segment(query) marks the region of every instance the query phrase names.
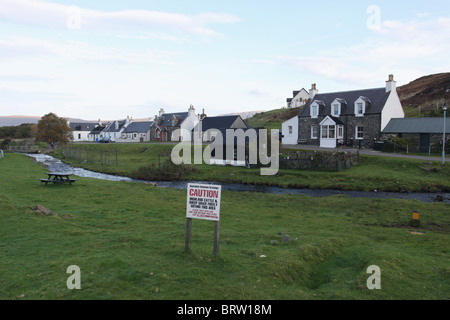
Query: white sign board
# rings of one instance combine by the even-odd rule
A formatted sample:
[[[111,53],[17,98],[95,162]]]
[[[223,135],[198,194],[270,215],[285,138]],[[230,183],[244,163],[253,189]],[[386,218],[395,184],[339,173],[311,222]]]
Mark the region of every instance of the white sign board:
[[[220,221],[220,212],[221,190],[221,185],[213,185],[195,184],[189,183],[187,190],[187,218],[191,218],[198,219],[214,221]]]

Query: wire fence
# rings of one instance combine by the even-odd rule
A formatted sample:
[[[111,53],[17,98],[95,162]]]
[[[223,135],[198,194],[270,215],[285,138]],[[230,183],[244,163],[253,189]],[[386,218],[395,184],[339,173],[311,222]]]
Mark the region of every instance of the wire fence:
[[[118,164],[118,156],[117,149],[105,150],[95,150],[87,148],[66,147],[62,149],[62,154],[63,158],[66,158],[76,160],[80,162],[92,164],[97,162],[103,166],[115,165],[116,167]]]

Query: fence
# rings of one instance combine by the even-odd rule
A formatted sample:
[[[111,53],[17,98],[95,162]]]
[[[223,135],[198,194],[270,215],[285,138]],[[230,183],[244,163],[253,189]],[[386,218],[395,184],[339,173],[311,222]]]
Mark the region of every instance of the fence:
[[[340,171],[345,170],[359,164],[360,162],[360,158],[359,151],[355,152],[340,152],[298,151],[289,153],[280,159],[280,169],[307,170],[330,171]]]
[[[35,145],[25,145],[23,146],[9,146],[9,150],[10,152],[23,153],[36,153],[39,151],[39,147]]]
[[[116,149],[112,150],[95,150],[87,148],[66,147],[62,149],[62,154],[63,158],[67,158],[76,160],[80,162],[88,163],[92,164],[97,162],[103,166],[114,165],[118,166],[118,158]]]
[[[413,153],[425,153],[429,155],[438,155],[442,153],[442,142],[440,143],[429,144],[428,146],[421,146],[417,143],[412,142],[410,143],[399,144],[394,142],[385,141],[383,142],[381,141],[376,143],[374,149],[379,151],[388,152]],[[446,145],[446,149],[449,149],[450,145],[447,141]]]

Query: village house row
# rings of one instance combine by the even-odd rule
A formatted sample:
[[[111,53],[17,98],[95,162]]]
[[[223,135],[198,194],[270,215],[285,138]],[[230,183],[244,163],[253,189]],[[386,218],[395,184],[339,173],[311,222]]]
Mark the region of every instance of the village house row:
[[[320,93],[314,83],[308,93],[305,89],[293,92],[293,97],[287,99],[287,108],[299,108],[299,114],[282,124],[282,145],[297,145],[302,144],[319,146],[323,148],[336,148],[340,146],[358,148],[374,148],[376,143],[390,135],[408,138],[412,141],[420,152],[429,152],[431,144],[442,141],[444,118],[405,118],[405,113],[397,91],[396,82],[393,75],[390,75],[384,87],[327,93]],[[450,130],[450,124],[446,125],[446,131]]]
[[[251,127],[238,115],[208,117],[203,109],[202,114],[196,114],[194,106],[191,105],[187,112],[169,113],[165,113],[164,109],[160,109],[159,114],[154,117],[153,121],[134,121],[129,117],[123,120],[116,120],[103,125],[101,121],[93,123],[81,123],[69,122],[69,126],[73,131],[73,142],[119,142],[124,143],[158,141],[191,141],[192,137],[192,132],[201,125],[201,129],[202,133],[212,129],[216,129],[222,131],[229,129],[248,129]],[[189,136],[183,135],[175,137],[174,133],[176,129],[185,129],[181,132],[190,132]]]

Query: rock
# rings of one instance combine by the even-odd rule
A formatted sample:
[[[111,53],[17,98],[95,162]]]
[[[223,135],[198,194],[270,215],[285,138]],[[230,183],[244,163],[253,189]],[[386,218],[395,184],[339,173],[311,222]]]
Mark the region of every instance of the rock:
[[[51,211],[51,210],[40,205],[38,205],[33,209],[39,213],[41,213],[45,215],[46,216],[56,216],[57,214]]]
[[[68,214],[64,214],[62,217],[62,218],[67,219],[75,219],[75,217]]]
[[[277,244],[276,243],[276,240],[270,240],[270,244],[273,245]]]
[[[287,242],[291,240],[291,237],[289,235],[285,235],[285,237],[284,235],[281,241],[283,242]]]

